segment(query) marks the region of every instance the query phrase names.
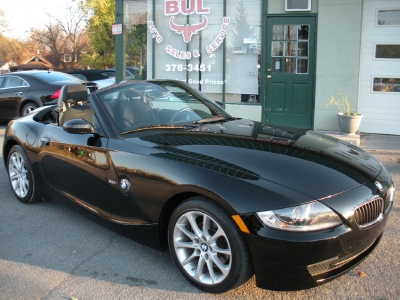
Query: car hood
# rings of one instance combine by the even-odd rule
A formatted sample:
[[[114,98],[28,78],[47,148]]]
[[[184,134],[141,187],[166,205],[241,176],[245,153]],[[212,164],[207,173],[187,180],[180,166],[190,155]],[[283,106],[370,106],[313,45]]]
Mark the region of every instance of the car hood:
[[[156,132],[138,137],[131,135],[125,137],[125,141],[149,147],[161,153],[168,154],[160,157],[202,167],[208,164],[208,169],[245,180],[266,180],[296,191],[315,199],[321,199],[353,189],[375,178],[380,172],[382,167],[379,161],[358,147],[315,131],[279,127],[243,119],[233,121],[200,125],[189,130],[164,133]]]

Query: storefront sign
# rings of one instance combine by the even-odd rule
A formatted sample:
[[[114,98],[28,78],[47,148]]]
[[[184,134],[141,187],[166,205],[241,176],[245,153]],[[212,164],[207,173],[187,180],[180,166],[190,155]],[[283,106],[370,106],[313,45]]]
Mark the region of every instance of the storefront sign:
[[[213,52],[222,44],[224,39],[225,39],[228,29],[229,29],[230,19],[229,17],[225,17],[223,18],[223,22],[221,28],[221,29],[218,35],[211,44],[206,47],[207,53],[209,53],[209,54]]]
[[[156,40],[157,43],[161,43],[163,40],[162,36],[159,33],[155,26],[153,21],[147,21],[148,27],[152,35],[152,38]]]
[[[204,14],[210,14],[210,8],[204,6],[203,0],[165,0],[164,12],[165,16],[170,16],[168,23],[171,30],[177,34],[181,34],[184,42],[189,43],[191,42],[193,35],[195,35],[206,28],[208,24],[208,19]],[[165,49],[166,53],[178,59],[187,60],[200,57],[200,51],[197,49],[190,51],[180,49],[176,46],[168,44]],[[207,53],[211,54],[213,52],[221,46],[225,38],[229,28],[230,18],[224,16],[220,31],[214,40],[206,48]],[[193,14],[202,15],[202,20],[200,23],[188,24],[178,24],[173,17],[178,14],[189,15]],[[163,43],[163,38],[157,29],[153,21],[147,21],[148,27],[153,39],[155,39],[157,43]]]

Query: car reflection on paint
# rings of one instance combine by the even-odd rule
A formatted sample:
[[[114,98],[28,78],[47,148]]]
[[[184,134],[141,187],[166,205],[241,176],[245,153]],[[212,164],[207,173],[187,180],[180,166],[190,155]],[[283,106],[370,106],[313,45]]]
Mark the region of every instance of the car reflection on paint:
[[[86,86],[88,93],[98,90],[98,86],[93,82],[86,80],[82,80],[70,75],[61,72],[51,71],[35,70],[33,71],[22,71],[9,73],[0,75],[0,121],[5,121],[27,115],[35,109],[42,106],[56,104],[61,89],[64,85],[80,83]]]
[[[179,270],[195,286],[207,292],[220,293],[238,287],[255,274],[257,287],[278,290],[295,290],[313,287],[333,279],[349,270],[364,259],[377,247],[384,231],[393,203],[395,189],[390,175],[377,159],[357,147],[317,132],[279,127],[270,124],[232,117],[206,95],[184,83],[172,80],[132,81],[92,93],[88,99],[81,85],[63,87],[57,106],[39,109],[34,113],[10,123],[5,135],[3,150],[4,161],[13,191],[20,202],[29,203],[48,198],[58,201],[71,201],[116,224],[124,234],[144,244],[163,250],[169,248]]]

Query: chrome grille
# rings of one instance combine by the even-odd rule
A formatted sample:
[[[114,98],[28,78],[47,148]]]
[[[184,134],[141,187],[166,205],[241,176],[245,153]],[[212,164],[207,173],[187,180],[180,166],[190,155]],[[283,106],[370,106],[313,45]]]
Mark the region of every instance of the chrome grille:
[[[357,225],[361,228],[364,228],[374,224],[375,223],[379,222],[383,217],[384,202],[382,198],[378,197],[362,205],[356,209],[354,214]]]

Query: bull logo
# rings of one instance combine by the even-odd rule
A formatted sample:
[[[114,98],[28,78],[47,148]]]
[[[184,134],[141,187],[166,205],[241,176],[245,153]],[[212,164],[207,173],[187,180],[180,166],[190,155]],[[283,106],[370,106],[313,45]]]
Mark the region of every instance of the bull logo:
[[[175,24],[174,22],[174,18],[173,16],[171,17],[169,22],[170,28],[178,34],[182,34],[184,42],[189,43],[191,40],[193,34],[197,34],[198,32],[206,27],[208,23],[208,21],[207,17],[203,15],[202,18],[202,22],[197,24],[187,24],[183,25]]]

